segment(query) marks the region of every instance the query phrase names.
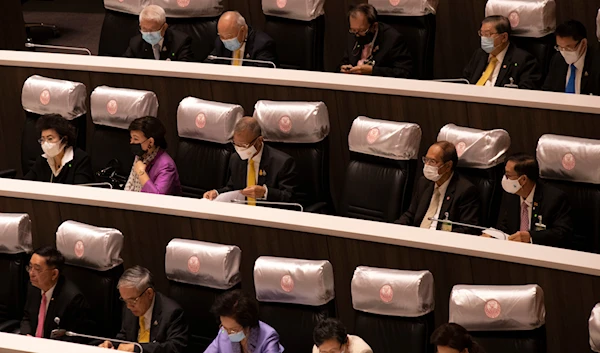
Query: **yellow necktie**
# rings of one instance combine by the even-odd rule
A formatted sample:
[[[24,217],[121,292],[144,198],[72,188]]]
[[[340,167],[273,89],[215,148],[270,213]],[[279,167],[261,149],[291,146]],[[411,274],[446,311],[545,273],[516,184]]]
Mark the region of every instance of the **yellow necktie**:
[[[138,339],[138,343],[149,343],[150,339],[150,330],[146,330],[145,321],[145,320],[144,316],[140,316],[139,319],[139,326],[140,326],[139,330]]]
[[[430,218],[435,216],[437,209],[439,205],[441,195],[438,188],[435,188],[427,211],[420,225],[420,228],[424,228],[428,229],[430,228],[433,221],[428,218]]]
[[[486,69],[479,80],[476,85],[479,86],[484,86],[488,80],[489,80],[493,73],[496,65],[498,61],[496,57],[494,56],[493,55]]]
[[[239,50],[234,51],[234,56],[233,65],[236,66],[241,66],[242,62],[240,59],[241,59],[241,50],[237,49]]]
[[[247,177],[247,187],[253,186],[256,185],[256,176],[254,162],[251,157],[248,161],[249,165]],[[256,204],[256,199],[254,198],[247,197],[248,205],[255,206]]]

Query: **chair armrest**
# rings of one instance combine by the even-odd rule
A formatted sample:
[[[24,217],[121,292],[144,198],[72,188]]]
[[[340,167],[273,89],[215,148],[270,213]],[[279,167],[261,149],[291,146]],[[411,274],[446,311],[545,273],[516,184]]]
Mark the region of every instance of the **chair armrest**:
[[[15,178],[17,173],[18,172],[14,169],[6,169],[8,170],[4,170],[0,171],[0,178]]]
[[[20,322],[17,320],[9,320],[4,322],[0,323],[0,332],[16,333],[20,333]]]
[[[304,212],[317,213],[324,214],[328,214],[328,204],[325,202],[320,202],[307,206],[304,210]]]

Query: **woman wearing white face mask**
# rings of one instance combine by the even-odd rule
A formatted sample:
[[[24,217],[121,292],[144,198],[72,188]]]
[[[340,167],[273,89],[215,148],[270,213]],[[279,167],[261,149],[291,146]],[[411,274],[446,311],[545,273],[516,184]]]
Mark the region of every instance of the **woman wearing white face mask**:
[[[342,322],[337,319],[332,318],[328,318],[318,323],[313,332],[313,340],[315,345],[313,346],[312,353],[371,353],[373,352],[370,346],[360,337],[352,335],[348,335]]]
[[[93,174],[90,159],[86,152],[78,148],[73,146],[77,136],[74,127],[65,119],[61,116],[56,114],[49,114],[39,118],[36,125],[41,134],[39,142],[44,153],[37,157],[35,164],[24,177],[25,180],[40,181],[67,184],[82,184],[94,182]]]

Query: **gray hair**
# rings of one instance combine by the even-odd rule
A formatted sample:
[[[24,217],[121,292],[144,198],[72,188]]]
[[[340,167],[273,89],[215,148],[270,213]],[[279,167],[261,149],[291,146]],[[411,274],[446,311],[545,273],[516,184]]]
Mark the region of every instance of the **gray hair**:
[[[262,130],[256,118],[250,117],[245,117],[237,121],[234,127],[234,133],[239,133],[244,131],[249,130],[253,133],[253,136],[257,137],[262,135]]]
[[[144,8],[141,12],[139,16],[140,23],[143,19],[163,24],[166,22],[166,14],[163,8],[157,5],[149,5]]]
[[[128,269],[123,273],[118,282],[117,287],[118,288],[124,287],[129,288],[135,288],[141,291],[150,288],[154,288],[154,284],[153,277],[150,271],[143,267],[137,265],[133,267]]]

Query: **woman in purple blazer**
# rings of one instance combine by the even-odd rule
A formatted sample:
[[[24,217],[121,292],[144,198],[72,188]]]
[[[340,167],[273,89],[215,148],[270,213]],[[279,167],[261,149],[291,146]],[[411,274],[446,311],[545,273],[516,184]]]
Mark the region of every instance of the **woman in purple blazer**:
[[[254,300],[240,290],[235,290],[224,293],[216,299],[211,310],[216,317],[220,320],[221,326],[217,336],[204,353],[282,353],[285,349],[280,345],[278,333],[272,327],[258,320],[258,305]]]
[[[156,118],[148,116],[135,119],[129,126],[131,151],[135,156],[134,163],[124,190],[157,194],[176,195],[181,195],[181,186],[177,169],[175,163],[166,151],[167,144],[165,138],[166,130],[163,124]]]

